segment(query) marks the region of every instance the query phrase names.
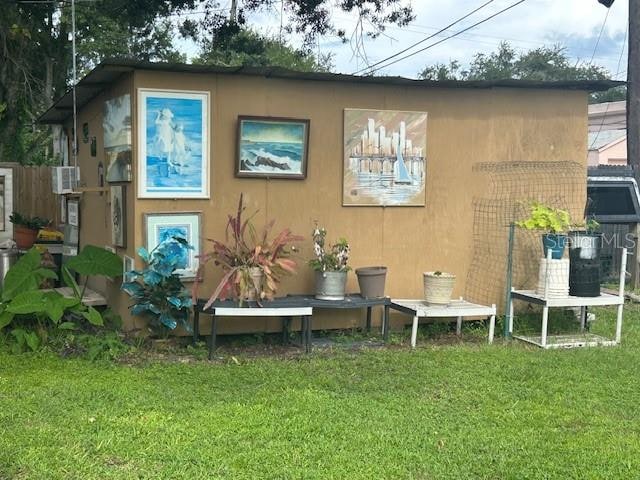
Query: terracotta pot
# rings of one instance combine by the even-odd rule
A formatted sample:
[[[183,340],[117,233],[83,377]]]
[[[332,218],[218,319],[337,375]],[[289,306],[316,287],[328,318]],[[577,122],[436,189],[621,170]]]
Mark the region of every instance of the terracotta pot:
[[[21,225],[14,225],[14,240],[16,243],[18,249],[23,250],[27,250],[31,248],[35,242],[37,237],[38,231],[31,229],[25,227]]]

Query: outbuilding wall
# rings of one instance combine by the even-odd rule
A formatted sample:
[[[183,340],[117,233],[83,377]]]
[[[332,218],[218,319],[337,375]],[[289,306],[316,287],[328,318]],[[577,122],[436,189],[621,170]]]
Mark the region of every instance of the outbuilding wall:
[[[98,155],[101,150],[101,116],[103,100],[130,90],[132,94],[134,161],[134,181],[128,186],[128,245],[126,253],[133,257],[134,247],[144,243],[143,214],[149,212],[202,211],[204,238],[223,239],[227,214],[235,211],[240,193],[244,193],[248,211],[259,210],[254,222],[259,226],[268,219],[276,219],[276,229],[287,227],[309,239],[301,245],[298,274],[284,281],[280,294],[313,292],[313,273],[305,263],[312,256],[310,235],[316,221],[327,229],[330,241],[345,236],[352,246],[351,266],[387,265],[387,294],[393,297],[418,298],[422,297],[422,272],[429,270],[449,271],[458,275],[454,295],[464,295],[472,253],[473,199],[487,189],[486,179],[471,169],[480,162],[506,162],[518,160],[575,162],[585,166],[585,176],[575,180],[586,186],[587,92],[577,91],[506,89],[449,89],[266,78],[253,76],[176,73],[139,70],[107,92],[98,97],[80,112],[79,125],[89,120],[91,131],[98,133]],[[427,111],[427,169],[426,206],[420,207],[342,207],[343,149],[343,113],[345,108]],[[210,97],[210,200],[181,200],[136,199],[137,139],[137,88],[209,91]],[[237,115],[271,116],[310,119],[308,172],[305,180],[235,178]],[[108,195],[86,194],[82,203],[81,243],[109,244]],[[314,314],[316,328],[349,327],[362,317],[340,311]],[[257,319],[253,322],[222,321],[220,332],[279,330],[279,322]],[[113,283],[105,287],[113,306],[124,316],[127,328],[141,325],[126,315],[127,300]],[[80,154],[83,180],[88,186],[97,183],[96,158],[89,158],[86,145],[81,145]],[[211,267],[206,272],[202,292],[211,292],[222,273]],[[349,274],[348,291],[358,292],[355,274]],[[566,207],[577,213],[583,208],[579,201]]]

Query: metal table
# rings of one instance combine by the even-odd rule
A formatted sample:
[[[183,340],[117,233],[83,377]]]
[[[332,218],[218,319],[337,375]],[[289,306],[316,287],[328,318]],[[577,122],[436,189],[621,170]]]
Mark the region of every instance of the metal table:
[[[495,327],[496,305],[487,306],[471,303],[460,298],[459,300],[452,300],[448,305],[429,305],[424,300],[406,299],[391,299],[390,308],[412,316],[413,320],[411,338],[411,347],[415,349],[417,337],[417,330],[419,318],[457,318],[456,333],[460,336],[463,317],[490,317],[488,340],[490,344],[493,342]]]
[[[372,298],[367,298],[363,297],[359,294],[347,294],[343,300],[324,300],[316,299],[314,295],[289,295],[283,298],[290,299],[295,299],[305,303],[315,309],[359,309],[366,308],[366,319],[365,328],[367,332],[371,332],[372,307],[379,306],[383,306],[383,316],[381,328],[384,340],[387,341],[389,332],[389,308],[391,301],[390,297]],[[309,329],[313,330],[311,324]]]
[[[212,359],[212,354],[216,347],[217,329],[217,317],[221,316],[240,317],[281,317],[283,322],[283,341],[287,341],[288,333],[288,327],[291,317],[300,316],[302,321],[301,330],[302,342],[306,352],[311,350],[311,318],[313,310],[307,303],[285,297],[281,297],[267,302],[263,302],[264,307],[258,306],[257,302],[243,302],[243,306],[239,306],[238,301],[226,300],[216,300],[207,310],[203,308],[207,301],[199,299],[194,307],[193,334],[194,344],[199,336],[199,316],[201,312],[212,316],[212,320],[208,358]]]
[[[212,327],[209,345],[209,359],[216,347],[217,327],[217,316],[251,317],[272,316],[282,318],[282,338],[284,344],[288,340],[291,318],[299,315],[302,319],[302,342],[307,353],[311,350],[312,338],[312,315],[313,309],[367,309],[365,327],[369,332],[371,328],[372,307],[377,306],[383,306],[383,317],[382,332],[384,340],[388,340],[389,326],[389,306],[391,302],[389,297],[377,298],[365,298],[358,294],[350,294],[345,296],[345,300],[320,300],[311,295],[290,295],[283,297],[278,297],[270,301],[263,301],[261,307],[255,302],[243,302],[243,307],[239,307],[237,301],[227,300],[217,300],[206,311],[203,308],[207,300],[199,299],[194,307],[193,330],[193,341],[196,342],[199,336],[199,316],[201,312],[212,316]]]

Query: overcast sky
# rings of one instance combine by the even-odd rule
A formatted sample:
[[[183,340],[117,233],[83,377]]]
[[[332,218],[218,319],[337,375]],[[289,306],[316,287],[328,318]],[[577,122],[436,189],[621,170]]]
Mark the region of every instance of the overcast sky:
[[[594,63],[605,66],[614,77],[618,69],[618,61],[624,48],[617,79],[624,79],[626,74],[626,32],[628,5],[627,0],[616,0],[609,10],[595,0],[525,0],[523,3],[468,32],[382,70],[377,73],[415,77],[424,66],[436,63],[447,63],[451,60],[459,60],[466,66],[476,52],[494,52],[501,40],[506,40],[519,51],[524,51],[544,45],[560,44],[566,46],[568,54],[574,59],[589,62],[595,50]],[[364,46],[369,65],[397,52],[426,37],[483,4],[487,0],[412,0],[412,5],[417,18],[408,27],[389,26],[385,34],[375,39],[364,38]],[[319,40],[318,52],[334,54],[334,70],[343,73],[352,73],[366,66],[361,56],[354,54],[353,46],[334,37],[326,37]],[[516,2],[516,0],[495,0],[472,16],[431,40],[421,44],[421,48],[475,23]],[[277,34],[279,30],[280,16],[276,8],[269,12],[250,16],[249,21],[251,26],[263,32]],[[349,34],[356,27],[357,17],[337,10],[334,14],[335,25],[346,30]],[[596,50],[597,38],[604,23],[602,36]],[[299,44],[299,39],[290,36],[291,44]],[[605,15],[609,14],[605,24]]]

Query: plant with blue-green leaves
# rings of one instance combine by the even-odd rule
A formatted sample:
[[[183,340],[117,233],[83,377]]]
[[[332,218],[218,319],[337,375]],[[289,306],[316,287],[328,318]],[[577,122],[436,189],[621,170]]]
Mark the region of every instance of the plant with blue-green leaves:
[[[118,256],[99,247],[88,245],[77,256],[69,260],[62,268],[63,281],[70,288],[71,294],[64,296],[55,290],[39,289],[43,282],[48,279],[57,280],[58,276],[54,271],[41,266],[41,254],[35,246],[22,256],[7,272],[0,298],[0,330],[7,328],[9,334],[15,341],[16,350],[37,350],[46,339],[51,328],[62,330],[77,330],[85,320],[92,326],[104,326],[104,321],[101,313],[93,307],[82,303],[88,280],[90,276],[98,275],[112,277],[120,275],[122,271],[122,261]],[[81,287],[76,281],[74,277],[75,272],[85,277]]]
[[[125,273],[129,280],[122,284],[122,289],[135,300],[131,307],[131,314],[149,317],[151,327],[160,333],[164,333],[174,329],[179,325],[189,330],[188,318],[192,303],[191,295],[185,288],[176,270],[185,269],[188,261],[189,251],[193,249],[184,238],[174,236],[163,241],[150,251],[142,247],[137,250],[138,256],[145,262],[145,268]]]

